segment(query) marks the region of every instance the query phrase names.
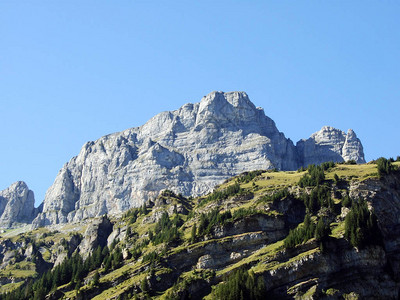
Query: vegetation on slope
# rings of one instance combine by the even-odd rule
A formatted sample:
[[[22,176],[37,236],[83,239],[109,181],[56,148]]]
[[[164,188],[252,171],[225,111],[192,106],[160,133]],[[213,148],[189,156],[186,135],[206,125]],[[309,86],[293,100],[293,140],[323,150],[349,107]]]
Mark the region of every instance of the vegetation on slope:
[[[361,181],[371,178],[379,178],[396,172],[399,163],[379,158],[375,163],[361,165],[325,163],[319,166],[310,166],[297,172],[260,171],[248,172],[228,180],[209,195],[197,199],[187,198],[165,190],[155,202],[126,212],[122,217],[113,219],[114,229],[121,233],[113,243],[103,247],[96,247],[85,260],[78,251],[76,243],[82,239],[83,227],[76,233],[67,225],[54,231],[45,228],[12,236],[3,236],[0,240],[0,245],[20,245],[12,259],[3,263],[0,274],[3,278],[18,277],[17,281],[3,289],[0,299],[43,299],[47,294],[55,298],[67,297],[72,299],[93,298],[144,299],[148,298],[189,299],[190,295],[200,298],[206,296],[215,299],[261,299],[268,293],[263,277],[266,273],[283,269],[295,262],[318,253],[329,254],[335,241],[345,239],[353,246],[361,249],[373,245],[382,245],[382,239],[375,214],[363,199],[351,199],[348,189],[350,181]],[[63,253],[65,260],[54,266],[55,259]],[[18,275],[17,266],[27,272]],[[49,268],[39,268],[46,260]],[[29,257],[25,254],[30,246],[32,253]],[[10,257],[11,250],[3,250]],[[342,212],[348,212],[344,218]],[[222,256],[227,250],[227,257]]]

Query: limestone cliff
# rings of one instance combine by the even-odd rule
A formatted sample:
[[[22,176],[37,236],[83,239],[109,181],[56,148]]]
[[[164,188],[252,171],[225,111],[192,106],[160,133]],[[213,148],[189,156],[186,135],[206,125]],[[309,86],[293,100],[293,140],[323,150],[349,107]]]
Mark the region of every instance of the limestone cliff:
[[[321,130],[311,135],[309,139],[299,141],[296,146],[298,151],[300,164],[304,166],[311,164],[320,164],[326,161],[333,161],[338,162],[352,160],[356,161],[358,163],[365,163],[363,148],[361,143],[352,129],[349,129],[347,133],[329,126],[324,126]]]
[[[211,92],[198,103],[185,105],[177,110],[158,114],[142,126],[105,136],[94,142],[89,142],[84,145],[80,153],[62,168],[46,194],[43,206],[43,212],[34,220],[34,226],[39,226],[76,221],[106,213],[117,214],[155,198],[161,190],[170,189],[177,193],[196,196],[211,191],[215,185],[232,176],[248,170],[277,168],[283,170],[294,170],[305,164],[314,163],[331,160],[338,161],[354,159],[360,162],[364,161],[361,143],[351,130],[346,136],[341,131],[332,129],[333,134],[317,133],[308,140],[300,143],[297,147],[278,130],[273,120],[265,115],[263,109],[256,107],[244,92]]]
[[[15,223],[30,223],[35,216],[34,201],[34,195],[32,191],[28,187],[25,182],[20,181],[13,184],[6,189],[0,192],[0,228],[7,228],[11,227]]]

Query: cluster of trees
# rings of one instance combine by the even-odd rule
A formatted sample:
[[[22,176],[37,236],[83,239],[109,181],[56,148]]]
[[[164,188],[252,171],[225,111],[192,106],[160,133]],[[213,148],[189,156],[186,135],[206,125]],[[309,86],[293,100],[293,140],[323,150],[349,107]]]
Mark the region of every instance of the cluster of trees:
[[[239,183],[235,183],[235,184],[228,186],[226,189],[220,190],[215,191],[202,201],[202,205],[211,201],[224,200],[239,193],[243,191],[242,190]]]
[[[246,172],[239,176],[237,179],[238,182],[247,183],[251,181],[256,177],[262,174],[264,172],[261,170],[258,170],[254,171]]]
[[[208,213],[202,213],[200,216],[199,226],[198,227],[196,237],[203,236],[208,234],[211,233],[212,228],[217,225],[221,225],[232,219],[232,215],[230,211],[229,210],[225,212],[221,213],[220,212],[216,207],[215,209],[214,209]]]
[[[286,198],[290,196],[290,193],[287,188],[285,188],[280,190],[279,190],[271,195],[266,195],[261,198],[260,199],[261,202],[270,202],[275,203],[273,202],[279,201]]]
[[[388,175],[394,172],[397,168],[394,168],[396,167],[392,165],[393,159],[389,159],[389,160],[383,157],[380,158],[376,160],[376,161],[378,172],[379,177],[381,177],[385,175]]]
[[[122,254],[119,247],[115,247],[112,252],[111,252],[107,246],[103,247],[98,246],[88,258],[85,261],[77,251],[71,256],[66,258],[61,264],[46,272],[35,280],[31,280],[26,284],[5,295],[0,295],[0,299],[22,299],[45,299],[45,296],[53,290],[62,285],[69,283],[73,285],[78,290],[81,286],[84,278],[92,271],[98,269],[103,263],[104,265],[105,273],[112,268],[115,269],[119,267],[123,260]],[[97,284],[99,280],[99,273],[95,274],[93,283]],[[113,245],[109,248],[112,249]]]
[[[252,300],[265,299],[266,296],[265,291],[265,284],[262,276],[256,277],[254,273],[243,268],[233,271],[224,281],[224,282],[216,286],[212,293],[212,298],[222,300]]]
[[[315,237],[317,241],[324,242],[328,238],[331,231],[328,223],[323,218],[319,218],[319,219],[316,225],[312,222],[310,214],[306,214],[303,224],[292,230],[290,230],[288,236],[284,240],[284,247],[288,249],[289,248],[293,248],[298,245],[303,243],[314,237]]]
[[[328,170],[334,167],[335,167],[335,163],[331,161],[332,162],[325,162],[319,165],[315,165],[313,164],[308,166],[307,168],[308,174],[306,174],[300,179],[298,183],[300,187],[312,186],[316,186],[321,184],[325,181],[325,176],[324,171]]]
[[[149,238],[153,243],[155,245],[162,243],[178,242],[180,239],[179,231],[178,228],[184,223],[177,213],[175,213],[173,219],[171,220],[167,212],[164,212],[159,220],[156,224],[154,231],[155,232],[149,231]]]
[[[325,179],[324,169],[321,166],[311,165],[307,168],[308,172],[309,173],[304,175],[300,178],[299,183],[298,183],[300,187],[315,186],[323,183]]]
[[[233,215],[230,210],[222,213],[216,208],[208,213],[201,213],[198,228],[196,224],[192,227],[191,238],[192,243],[198,240],[198,238],[210,234],[214,226],[226,224],[245,217],[251,215],[258,213],[258,211],[254,208],[241,208],[233,212]]]
[[[306,207],[307,211],[313,214],[317,212],[323,207],[330,208],[328,209],[333,209],[334,205],[334,203],[331,197],[331,193],[329,188],[327,186],[321,185],[317,185],[319,186],[314,187],[310,194],[305,193],[301,196],[304,203]]]
[[[354,247],[362,248],[368,245],[376,244],[379,245],[382,243],[382,237],[379,228],[378,228],[376,215],[371,211],[369,211],[366,201],[362,200],[358,201],[353,201],[353,203],[350,211],[347,215],[345,219],[345,236]]]

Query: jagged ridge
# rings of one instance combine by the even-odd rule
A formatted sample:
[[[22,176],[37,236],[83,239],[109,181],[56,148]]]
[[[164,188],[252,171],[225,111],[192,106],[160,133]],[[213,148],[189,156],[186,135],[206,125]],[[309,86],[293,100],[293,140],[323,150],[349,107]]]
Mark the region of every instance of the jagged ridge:
[[[293,170],[310,163],[318,163],[329,160],[338,161],[353,159],[360,163],[364,161],[362,145],[352,130],[347,134],[330,127],[325,127],[305,141],[300,141],[296,146],[277,129],[273,120],[267,117],[261,108],[256,108],[245,92],[213,92],[203,98],[200,103],[186,104],[177,110],[158,114],[142,126],[105,136],[94,142],[86,143],[77,157],[75,157],[62,168],[46,194],[42,213],[33,221],[36,226],[77,221],[106,213],[117,214],[155,198],[161,190],[171,189],[186,196],[191,195],[197,196],[210,191],[215,185],[232,176],[248,170],[276,168],[282,170]]]

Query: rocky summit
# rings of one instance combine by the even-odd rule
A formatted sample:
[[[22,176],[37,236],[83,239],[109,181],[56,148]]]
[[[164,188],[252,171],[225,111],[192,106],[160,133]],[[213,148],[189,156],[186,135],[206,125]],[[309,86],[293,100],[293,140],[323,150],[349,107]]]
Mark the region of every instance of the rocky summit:
[[[42,212],[37,216],[33,223],[35,227],[52,224],[74,222],[108,213],[112,215],[120,213],[156,198],[162,190],[171,189],[177,194],[197,196],[209,192],[218,184],[230,177],[246,171],[261,169],[295,170],[302,166],[331,160],[337,162],[353,160],[359,163],[365,163],[362,144],[351,129],[346,133],[330,127],[324,127],[308,139],[299,141],[296,146],[278,130],[273,120],[266,116],[262,108],[256,107],[244,92],[213,92],[202,98],[200,103],[186,104],[177,110],[158,114],[142,126],[105,136],[94,142],[87,142],[82,148],[78,156],[71,159],[59,172],[53,184],[48,190],[44,199]]]
[[[20,181],[13,184],[6,189],[0,192],[0,228],[6,228],[10,227],[16,223],[30,223],[35,216],[36,211],[34,207],[34,194],[28,187],[25,182]]]

